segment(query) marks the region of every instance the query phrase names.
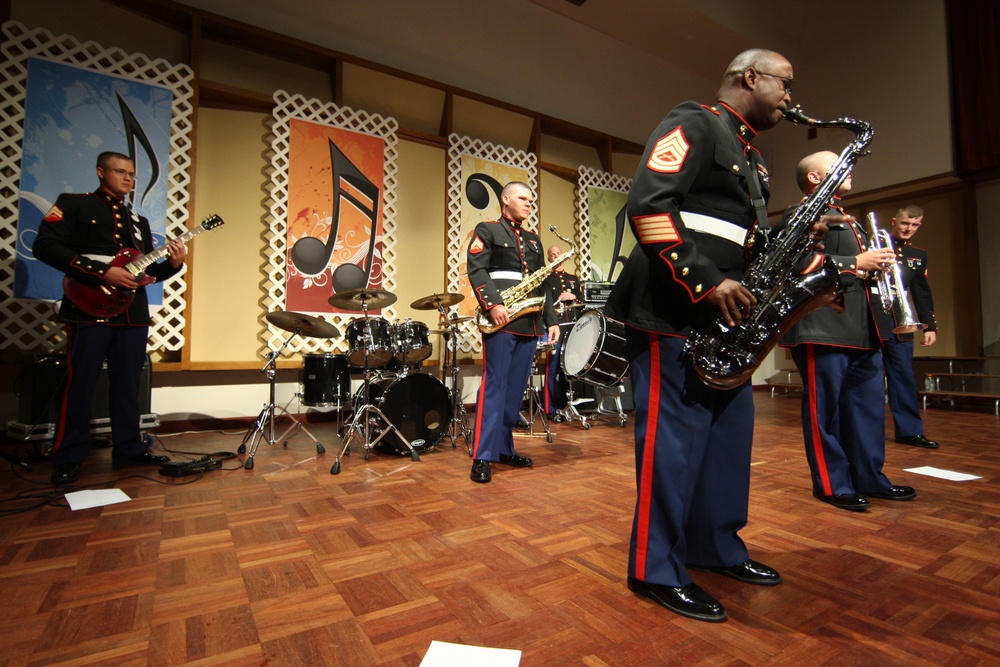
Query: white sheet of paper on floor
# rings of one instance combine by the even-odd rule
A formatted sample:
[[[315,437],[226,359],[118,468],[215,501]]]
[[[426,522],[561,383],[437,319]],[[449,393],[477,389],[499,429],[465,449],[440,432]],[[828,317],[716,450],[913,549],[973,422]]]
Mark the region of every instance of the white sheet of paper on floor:
[[[130,497],[123,491],[116,488],[110,489],[102,489],[84,490],[66,493],[65,498],[73,511],[130,501]]]
[[[472,664],[478,667],[518,667],[520,663],[521,650],[481,647],[457,644],[433,640],[419,667],[467,667]]]
[[[915,468],[905,469],[905,471],[944,479],[952,481],[967,481],[982,478],[979,476],[942,469],[930,466],[924,466]]]

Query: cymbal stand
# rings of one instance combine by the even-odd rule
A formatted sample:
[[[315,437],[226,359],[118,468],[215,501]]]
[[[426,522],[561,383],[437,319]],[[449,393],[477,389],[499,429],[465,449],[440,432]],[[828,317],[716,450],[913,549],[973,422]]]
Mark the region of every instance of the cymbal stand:
[[[458,383],[459,368],[458,361],[458,334],[457,323],[449,320],[449,329],[445,332],[446,354],[445,360],[449,362],[447,346],[450,342],[451,349],[449,369],[451,377],[451,386],[448,390],[451,400],[451,418],[448,431],[445,435],[452,441],[453,449],[457,447],[457,440],[459,436],[465,438],[470,457],[472,453],[472,430],[469,424],[467,412],[464,405]],[[439,311],[446,320],[444,308],[439,306]]]
[[[261,370],[267,376],[269,383],[269,402],[264,407],[253,425],[248,429],[238,450],[239,454],[248,453],[244,466],[246,470],[254,469],[254,458],[260,442],[266,438],[268,445],[273,445],[279,440],[283,440],[286,447],[288,434],[294,429],[299,429],[305,432],[316,445],[317,454],[325,453],[325,448],[301,422],[286,409],[295,396],[284,407],[276,405],[276,360],[294,337],[302,332],[301,327],[297,329],[287,338],[279,349],[270,353],[267,362]],[[288,417],[293,422],[279,437],[275,438],[275,422],[282,416]],[[276,418],[275,411],[280,411],[280,415]]]
[[[390,433],[390,429],[410,451],[412,461],[420,461],[419,454],[412,444],[403,434],[384,414],[379,408],[370,402],[370,387],[372,370],[369,364],[369,355],[365,354],[364,377],[362,390],[364,401],[360,407],[356,408],[354,417],[343,438],[343,447],[331,468],[330,474],[336,475],[340,473],[341,467],[340,463],[341,459],[348,451],[353,437],[357,438],[364,450],[364,459],[369,459],[370,453],[380,440]],[[362,302],[362,307],[366,324],[370,327],[367,304]],[[373,441],[372,435],[375,430],[380,431]],[[424,440],[415,440],[419,445],[423,445]],[[385,425],[380,427],[379,420]]]
[[[524,394],[524,398],[528,403],[528,414],[529,418],[524,420],[528,425],[528,434],[533,436],[535,419],[538,418],[541,422],[545,432],[547,440],[550,444],[553,441],[552,434],[544,408],[544,403],[541,397],[539,389],[535,384],[534,378],[537,373],[537,361],[533,358],[529,377]]]

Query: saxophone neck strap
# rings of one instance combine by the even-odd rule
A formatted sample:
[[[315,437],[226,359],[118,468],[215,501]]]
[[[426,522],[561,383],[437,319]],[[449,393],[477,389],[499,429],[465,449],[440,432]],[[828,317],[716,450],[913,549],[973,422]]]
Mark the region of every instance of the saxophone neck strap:
[[[736,161],[741,174],[746,181],[756,215],[759,230],[766,231],[771,228],[766,209],[766,203],[763,197],[756,168],[751,172],[749,156],[745,154],[746,158]],[[717,121],[714,125],[718,141],[724,145],[733,141],[733,131],[729,124],[729,121],[720,114],[711,114]]]

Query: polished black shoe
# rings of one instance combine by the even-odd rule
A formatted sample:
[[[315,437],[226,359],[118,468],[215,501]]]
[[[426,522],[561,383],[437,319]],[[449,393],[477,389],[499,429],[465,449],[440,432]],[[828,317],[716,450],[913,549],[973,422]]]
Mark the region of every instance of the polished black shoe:
[[[935,449],[939,448],[939,443],[935,441],[927,439],[924,435],[916,435],[902,438],[896,438],[895,442],[922,448]]]
[[[471,480],[478,483],[487,483],[491,481],[491,473],[489,461],[478,459],[473,461],[470,477]]]
[[[864,511],[868,509],[870,505],[866,497],[861,495],[853,494],[837,494],[828,496],[816,493],[814,493],[814,497],[841,509],[852,511]]]
[[[725,567],[707,567],[688,565],[689,569],[700,571],[711,572],[725,575],[738,581],[749,584],[770,586],[782,583],[782,578],[778,572],[772,568],[761,563],[752,560],[748,560],[743,563],[737,565]]]
[[[889,489],[881,491],[868,493],[868,497],[896,501],[907,501],[915,498],[917,494],[914,488],[909,486],[898,486],[892,485]]]
[[[68,464],[66,465],[59,465],[54,467],[50,479],[50,483],[55,484],[69,484],[78,480],[81,473],[81,464]]]
[[[520,420],[515,424],[515,428],[520,429],[527,429],[531,426],[530,425],[527,421],[521,420]]]
[[[112,454],[112,460],[113,466],[159,466],[164,464],[170,462],[170,457],[154,455],[148,452],[146,452],[134,457],[122,457]]]
[[[527,457],[515,454],[513,455],[506,455],[500,454],[498,463],[515,467],[531,467],[533,464],[533,460]]]
[[[649,598],[660,605],[680,615],[698,620],[712,622],[719,622],[727,620],[727,614],[720,603],[694,583],[681,587],[671,587],[648,583],[629,577],[627,581],[628,588],[636,594]]]

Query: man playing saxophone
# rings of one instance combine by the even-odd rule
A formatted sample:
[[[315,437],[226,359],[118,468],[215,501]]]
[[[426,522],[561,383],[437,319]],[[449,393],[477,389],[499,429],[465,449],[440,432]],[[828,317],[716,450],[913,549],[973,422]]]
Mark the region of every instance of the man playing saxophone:
[[[868,232],[840,208],[836,197],[830,205],[823,251],[838,267],[844,289],[844,314],[825,307],[807,314],[786,333],[779,345],[789,347],[803,382],[802,419],[805,448],[812,479],[813,495],[818,499],[844,510],[863,511],[869,508],[869,498],[909,500],[917,496],[913,487],[893,485],[882,472],[885,459],[885,420],[883,395],[882,338],[892,333],[879,331],[875,314],[882,311],[880,281],[871,278],[891,267],[895,259],[892,249],[871,243]],[[823,180],[838,156],[831,152],[817,152],[800,160],[796,174],[798,185],[807,197]],[[848,191],[852,185],[849,178],[840,186],[839,195]],[[794,210],[794,205],[785,214],[786,221]]]
[[[627,215],[638,241],[610,295],[604,314],[624,322],[634,399],[637,500],[631,536],[627,583],[631,590],[680,615],[708,622],[726,621],[727,613],[718,601],[692,581],[689,569],[709,570],[747,584],[774,585],[782,582],[776,570],[753,560],[738,533],[747,522],[754,409],[750,381],[728,390],[701,383],[684,351],[687,338],[704,332],[721,314],[730,326],[741,321],[757,301],[740,281],[748,266],[747,250],[755,225],[766,226],[767,169],[752,142],[758,133],[776,127],[791,102],[793,68],[786,58],[770,50],[752,49],[739,54],[727,67],[713,107],[687,101],[674,108],[651,134],[628,196]]]
[[[547,332],[550,341],[557,342],[559,338],[558,320],[551,301],[546,297],[543,310],[513,318],[500,294],[506,289],[518,285],[522,280],[543,267],[545,256],[539,236],[522,225],[531,214],[535,198],[529,186],[519,181],[506,184],[501,194],[502,217],[494,222],[482,222],[477,225],[467,251],[467,265],[470,284],[482,311],[488,314],[496,331],[483,334],[483,373],[478,396],[470,478],[479,484],[491,481],[491,462],[518,467],[531,467],[532,459],[516,454],[513,442],[513,430],[517,422],[539,337]],[[539,286],[533,294],[544,297],[544,290]]]

